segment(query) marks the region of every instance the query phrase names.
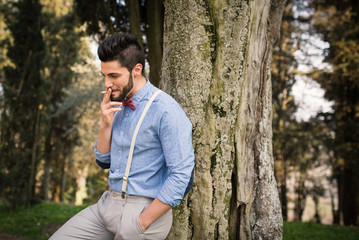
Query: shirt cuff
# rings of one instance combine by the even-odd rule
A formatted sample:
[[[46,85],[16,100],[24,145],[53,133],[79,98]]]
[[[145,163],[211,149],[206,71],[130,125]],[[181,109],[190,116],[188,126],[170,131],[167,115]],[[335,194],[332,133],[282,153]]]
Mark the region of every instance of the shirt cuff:
[[[97,140],[94,147],[95,158],[97,162],[98,161],[106,164],[110,164],[111,162],[111,152],[105,153],[105,154],[98,151],[97,146],[97,141],[99,140]]]
[[[160,201],[171,206],[172,207],[174,207],[180,204],[181,203],[181,199],[175,200],[167,196],[164,196],[164,195],[160,193],[157,197]]]

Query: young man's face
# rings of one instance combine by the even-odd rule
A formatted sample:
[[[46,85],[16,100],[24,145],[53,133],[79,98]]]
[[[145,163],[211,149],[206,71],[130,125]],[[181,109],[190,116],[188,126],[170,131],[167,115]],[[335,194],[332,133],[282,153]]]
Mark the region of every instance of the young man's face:
[[[130,97],[132,96],[131,92],[133,88],[133,80],[132,75],[127,68],[121,66],[117,60],[106,62],[101,62],[101,72],[105,79],[105,84],[106,90],[110,88],[112,89],[110,100],[112,101],[122,101],[126,97]]]

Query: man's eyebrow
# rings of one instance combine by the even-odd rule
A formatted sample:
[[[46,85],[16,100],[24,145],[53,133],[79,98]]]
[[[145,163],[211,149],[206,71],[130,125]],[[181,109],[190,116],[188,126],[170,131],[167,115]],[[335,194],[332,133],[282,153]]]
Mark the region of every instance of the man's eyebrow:
[[[119,73],[111,73],[107,74],[108,76],[117,75],[122,75]],[[101,75],[104,76],[106,75],[101,72]]]

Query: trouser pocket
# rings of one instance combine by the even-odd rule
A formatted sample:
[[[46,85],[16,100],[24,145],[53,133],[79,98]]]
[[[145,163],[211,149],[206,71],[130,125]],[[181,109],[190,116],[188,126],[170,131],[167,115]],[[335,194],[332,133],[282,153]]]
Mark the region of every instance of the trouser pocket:
[[[122,217],[119,223],[118,232],[118,236],[116,235],[115,239],[131,240],[137,239],[135,240],[145,239],[144,234],[139,224],[139,215],[146,209],[149,204],[143,203],[135,203],[137,204],[131,203],[127,203],[126,206],[123,211]]]
[[[172,224],[172,209],[171,209],[159,218],[148,227],[144,234],[144,239],[149,240],[156,240],[165,239],[167,236],[171,228]]]
[[[115,235],[115,240],[135,240],[150,239],[156,240],[165,239],[171,229],[172,223],[172,210],[170,210],[151,224],[145,232],[143,232],[139,224],[139,215],[150,205],[150,201],[137,200],[131,199],[129,202],[120,198],[118,193],[106,191],[98,202],[98,206],[99,212],[107,229]]]

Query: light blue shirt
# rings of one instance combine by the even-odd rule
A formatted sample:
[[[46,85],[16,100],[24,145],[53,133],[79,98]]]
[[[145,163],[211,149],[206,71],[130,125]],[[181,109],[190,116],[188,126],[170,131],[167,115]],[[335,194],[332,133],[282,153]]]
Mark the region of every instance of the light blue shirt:
[[[194,165],[194,154],[192,144],[192,125],[179,104],[170,96],[164,92],[161,92],[152,103],[144,119],[137,135],[132,162],[128,179],[128,184],[126,194],[153,198],[157,198],[162,202],[174,206],[179,205],[189,184]],[[138,121],[147,103],[151,97],[158,89],[148,81],[132,98],[136,109],[133,111],[128,107],[124,107],[115,115],[112,128],[111,151],[105,154],[100,153],[97,149],[97,140],[94,149],[97,162],[101,165],[110,165],[109,180],[108,180],[111,190],[121,192],[122,184],[130,148],[132,137]]]

